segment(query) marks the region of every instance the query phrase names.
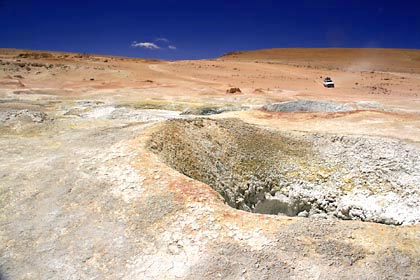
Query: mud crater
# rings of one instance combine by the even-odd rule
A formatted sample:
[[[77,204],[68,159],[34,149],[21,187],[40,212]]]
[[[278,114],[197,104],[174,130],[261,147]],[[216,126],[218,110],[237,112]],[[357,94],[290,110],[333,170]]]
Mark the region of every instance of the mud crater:
[[[307,217],[330,218],[366,221],[397,225],[406,224],[415,224],[420,222],[420,144],[398,140],[376,137],[326,134],[299,132],[283,132],[262,128],[234,119],[215,120],[204,118],[168,120],[150,138],[148,145],[151,150],[160,156],[162,160],[181,173],[207,184],[220,193],[228,204],[234,208],[257,213]]]

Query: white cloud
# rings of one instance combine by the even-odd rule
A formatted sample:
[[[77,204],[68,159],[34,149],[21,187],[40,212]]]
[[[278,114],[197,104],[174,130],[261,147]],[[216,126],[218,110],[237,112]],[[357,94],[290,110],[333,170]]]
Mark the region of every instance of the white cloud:
[[[166,38],[162,37],[158,38],[156,38],[155,41],[159,41],[166,42],[166,43],[170,41]]]
[[[158,38],[154,40],[157,42],[159,41],[162,42],[160,47],[157,43],[149,42],[141,42],[133,41],[131,45],[133,47],[138,47],[145,48],[151,50],[159,50],[164,49],[177,50],[177,47],[174,45],[170,45],[168,39],[161,37],[163,38]]]
[[[149,49],[153,50],[162,49],[159,46],[153,43],[149,42],[138,42],[134,41],[131,45],[133,47],[140,47]]]

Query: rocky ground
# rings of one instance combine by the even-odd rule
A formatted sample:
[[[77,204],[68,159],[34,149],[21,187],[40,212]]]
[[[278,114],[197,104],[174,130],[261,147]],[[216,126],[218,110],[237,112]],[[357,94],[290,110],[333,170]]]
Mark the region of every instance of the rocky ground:
[[[221,60],[165,62],[73,54],[2,50],[0,60],[0,279],[359,279],[417,279],[420,274],[420,209],[419,188],[420,126],[417,94],[420,82],[413,73],[397,72],[372,73],[359,70],[331,70],[333,79],[337,76],[338,86],[333,90],[324,89],[317,81],[327,70],[279,64]],[[299,101],[271,111],[262,108],[287,101]],[[242,90],[231,93],[229,89],[238,87]]]

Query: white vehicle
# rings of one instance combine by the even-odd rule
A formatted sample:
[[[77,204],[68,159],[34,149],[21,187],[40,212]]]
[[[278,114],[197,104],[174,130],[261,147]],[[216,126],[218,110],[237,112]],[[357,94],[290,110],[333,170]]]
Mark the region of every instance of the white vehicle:
[[[330,88],[334,88],[334,83],[330,77],[327,77],[325,78],[323,83],[324,87]]]

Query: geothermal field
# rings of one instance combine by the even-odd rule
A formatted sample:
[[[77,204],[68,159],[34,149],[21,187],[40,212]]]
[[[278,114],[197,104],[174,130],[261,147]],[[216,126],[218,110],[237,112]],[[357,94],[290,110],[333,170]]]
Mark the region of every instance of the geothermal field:
[[[359,279],[420,279],[420,51],[397,49],[274,49],[233,52],[210,60],[166,61],[84,54],[8,49],[0,50],[0,279]],[[331,77],[335,87],[329,89],[323,85],[325,77]]]

